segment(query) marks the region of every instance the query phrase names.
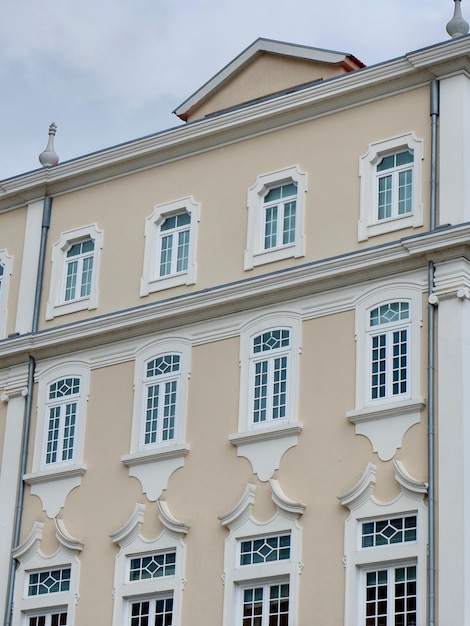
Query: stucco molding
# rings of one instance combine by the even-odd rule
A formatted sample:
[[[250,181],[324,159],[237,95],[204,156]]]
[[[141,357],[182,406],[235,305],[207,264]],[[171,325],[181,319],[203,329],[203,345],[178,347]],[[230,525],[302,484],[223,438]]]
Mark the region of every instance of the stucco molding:
[[[60,469],[41,471],[24,475],[24,481],[31,486],[31,494],[38,496],[48,517],[52,519],[56,517],[65,505],[65,501],[70,492],[81,484],[81,479],[87,469],[83,464],[78,464],[73,466],[66,466]]]
[[[232,509],[218,518],[222,525],[232,528],[236,528],[242,525],[245,521],[251,517],[253,507],[255,500],[256,487],[253,483],[248,483],[245,488],[243,493],[240,499]]]
[[[145,507],[144,503],[136,503],[134,510],[129,518],[119,529],[112,533],[110,535],[111,540],[123,547],[131,543],[140,535],[142,527],[144,521]]]
[[[169,479],[176,470],[184,466],[184,459],[189,451],[189,447],[186,443],[181,445],[169,446],[163,448],[155,449],[149,452],[145,451],[125,455],[121,457],[122,462],[129,467],[129,476],[135,477],[140,482],[142,490],[150,501],[156,501],[167,487]]]
[[[184,535],[188,533],[190,529],[189,525],[179,520],[173,516],[166,501],[159,499],[157,503],[159,519],[165,528],[169,533],[173,533],[178,536]]]
[[[40,545],[43,535],[44,523],[39,521],[35,521],[26,539],[12,551],[13,558],[23,561],[27,561],[35,554],[39,552]]]

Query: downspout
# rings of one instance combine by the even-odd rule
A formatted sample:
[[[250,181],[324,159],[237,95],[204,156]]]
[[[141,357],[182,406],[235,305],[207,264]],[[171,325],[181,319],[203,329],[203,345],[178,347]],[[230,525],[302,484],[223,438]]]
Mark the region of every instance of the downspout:
[[[434,264],[432,260],[428,264],[428,331],[427,344],[428,348],[427,359],[428,370],[427,375],[427,407],[428,429],[427,433],[428,471],[428,554],[427,577],[428,593],[427,600],[428,626],[435,626],[435,440],[434,429],[435,425],[434,404],[434,367],[435,351],[434,340],[437,305],[437,299],[433,296],[434,278]],[[432,80],[430,84],[431,147],[430,188],[430,232],[434,231],[436,227],[437,169],[437,125],[439,113],[439,84],[438,80]]]
[[[12,550],[17,547],[19,541],[24,497],[24,484],[23,477],[26,472],[27,457],[29,442],[30,427],[32,410],[32,398],[35,368],[35,358],[30,354],[28,366],[27,383],[27,393],[25,401],[23,427],[22,442],[15,514],[12,543]],[[37,276],[34,301],[31,333],[34,335],[38,330],[39,311],[41,299],[46,249],[47,235],[50,224],[52,201],[51,196],[45,196],[43,206],[43,212]],[[11,559],[7,590],[7,598],[4,625],[10,626],[12,614],[14,588],[16,569],[16,559]]]

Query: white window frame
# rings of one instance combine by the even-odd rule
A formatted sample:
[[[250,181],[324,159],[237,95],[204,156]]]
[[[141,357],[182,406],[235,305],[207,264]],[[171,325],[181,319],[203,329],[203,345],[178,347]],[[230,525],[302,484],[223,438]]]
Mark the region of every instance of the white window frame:
[[[365,572],[373,570],[412,565],[417,566],[417,608],[418,624],[424,623],[426,609],[427,520],[427,510],[424,500],[427,489],[426,484],[413,478],[406,470],[402,462],[394,461],[395,478],[400,488],[400,494],[391,502],[380,502],[375,498],[373,493],[376,480],[376,467],[372,464],[368,464],[361,478],[352,489],[338,498],[340,502],[350,510],[350,514],[345,523],[344,546],[344,560],[346,568],[345,585],[345,626],[364,626],[364,594]],[[361,544],[362,535],[361,531],[362,523],[386,518],[390,519],[416,514],[417,524],[417,540],[363,548]]]
[[[238,455],[247,457],[259,479],[263,481],[268,481],[279,467],[282,457],[287,450],[297,444],[302,425],[298,414],[299,374],[301,343],[301,317],[292,313],[277,313],[259,317],[241,329],[240,338],[240,387],[238,433],[229,435],[229,441],[238,448]],[[255,424],[252,419],[253,411],[254,361],[252,349],[254,338],[266,332],[279,329],[290,330],[289,364],[286,389],[287,404],[286,414],[283,418]],[[286,352],[281,350],[280,354]]]
[[[84,310],[91,310],[97,308],[98,300],[98,280],[103,234],[94,223],[92,224],[62,233],[60,239],[53,244],[51,260],[52,264],[49,297],[46,309],[46,319],[49,320],[61,315]],[[69,300],[65,300],[66,277],[68,264],[67,259],[67,253],[74,244],[82,242],[90,239],[94,243],[93,256],[93,262],[90,291],[88,295]]]
[[[288,258],[298,258],[305,255],[305,241],[304,228],[307,174],[300,171],[297,165],[280,170],[260,175],[254,185],[248,190],[247,197],[248,220],[247,227],[247,243],[244,258],[244,269],[249,270],[256,266]],[[264,245],[264,235],[266,206],[264,199],[271,189],[291,183],[297,185],[295,234],[293,242],[284,244],[280,243],[275,247],[266,249]],[[283,232],[280,225],[282,219],[278,218],[279,232]]]
[[[43,457],[41,461],[41,469],[49,469],[66,464],[74,464],[76,455],[76,432],[80,418],[81,398],[81,388],[82,382],[79,376],[61,377],[59,379],[52,381],[47,385],[46,392],[46,399],[44,415],[44,428]],[[52,399],[50,397],[52,386],[60,383],[78,385],[78,391],[72,393],[68,395]],[[56,460],[47,460],[53,454],[49,447],[49,437],[51,430],[51,426],[52,412],[58,410],[54,417],[59,423],[57,429],[57,442],[55,452]],[[71,437],[72,439],[71,448],[65,448],[66,440]],[[72,413],[73,417],[73,424],[67,424],[67,419]],[[65,459],[61,458],[68,449],[70,458]],[[66,434],[68,429],[73,429],[71,436]],[[71,407],[76,407],[73,413]]]
[[[404,434],[413,425],[420,421],[420,414],[425,404],[421,393],[420,366],[421,362],[422,302],[422,290],[416,283],[404,282],[401,283],[374,285],[356,303],[355,325],[356,341],[356,380],[355,409],[345,413],[349,420],[355,424],[357,433],[368,437],[381,460],[390,460],[401,445]],[[369,326],[370,311],[388,303],[404,301],[409,303],[409,319],[396,324],[398,328],[407,328],[408,357],[407,361],[408,373],[407,390],[405,394],[393,395],[375,399],[371,399],[371,336],[377,332]]]
[[[111,539],[120,546],[120,550],[115,559],[113,626],[130,625],[130,610],[132,602],[138,602],[165,596],[172,595],[173,599],[173,622],[175,626],[180,623],[181,615],[182,595],[185,584],[185,545],[184,538],[189,529],[187,525],[178,521],[170,512],[166,503],[158,501],[159,518],[164,530],[156,538],[151,540],[143,537],[141,533],[145,512],[145,505],[137,504],[128,522],[120,529],[111,535]],[[175,570],[173,575],[150,578],[136,581],[130,581],[129,571],[130,559],[148,554],[161,553],[175,550]]]
[[[289,624],[297,624],[299,584],[299,577],[302,569],[301,556],[301,546],[302,532],[298,521],[304,510],[305,506],[287,499],[277,480],[270,480],[272,498],[276,507],[276,514],[269,520],[262,523],[253,518],[252,511],[255,500],[255,485],[248,484],[239,502],[225,515],[219,517],[219,521],[231,531],[225,541],[224,556],[224,595],[223,626],[241,626],[242,596],[244,587],[289,583]],[[290,559],[245,565],[240,565],[240,545],[243,540],[290,534]]]
[[[55,533],[60,548],[53,554],[47,557],[40,549],[44,526],[43,522],[35,522],[29,535],[25,541],[15,549],[13,555],[19,563],[15,578],[14,601],[15,608],[12,619],[12,626],[28,626],[30,617],[42,615],[50,615],[54,613],[67,612],[67,625],[74,623],[75,606],[78,600],[80,567],[79,554],[84,546],[68,533],[62,519],[54,519]],[[28,587],[29,575],[38,571],[64,569],[69,567],[71,571],[69,590],[32,596],[28,596]]]
[[[31,492],[41,498],[44,507],[49,517],[54,517],[64,505],[66,497],[70,491],[81,483],[81,477],[86,469],[83,459],[86,419],[86,411],[88,399],[90,380],[90,366],[83,361],[65,361],[48,367],[45,362],[43,371],[38,369],[37,376],[38,389],[37,404],[36,430],[31,473],[24,476],[25,481],[31,485]],[[49,403],[48,394],[50,385],[59,380],[68,378],[80,378],[80,394],[76,397],[77,407],[73,455],[73,459],[52,463],[46,463],[47,436],[49,419]]]
[[[406,228],[416,228],[423,225],[422,178],[423,141],[416,138],[412,132],[370,144],[368,150],[359,160],[359,175],[361,180],[360,189],[360,218],[358,224],[358,241],[364,241],[371,237]],[[392,217],[378,220],[378,179],[377,166],[385,156],[399,153],[407,150],[413,154],[413,164],[405,169],[412,169],[413,180],[412,185],[412,211],[399,216],[396,211],[392,211]]]
[[[157,499],[165,488],[171,474],[184,464],[184,457],[189,453],[189,445],[185,442],[188,405],[188,392],[191,361],[191,344],[187,339],[179,337],[161,339],[143,347],[136,353],[134,373],[134,398],[131,433],[130,448],[129,453],[121,457],[122,462],[128,466],[130,475],[137,477],[149,499],[153,501]],[[177,378],[178,382],[178,392],[176,414],[173,439],[166,441],[159,441],[146,445],[144,441],[146,405],[146,390],[149,380],[146,376],[146,366],[148,362],[160,356],[170,355],[179,355],[180,361],[180,367]],[[162,376],[162,380],[171,380],[176,378],[171,373],[167,376]]]
[[[8,307],[8,291],[11,273],[12,271],[12,257],[8,254],[6,250],[0,250],[0,265],[3,271],[0,277],[0,339],[6,336],[6,327]]]
[[[198,224],[200,217],[200,205],[194,201],[192,197],[187,197],[155,206],[153,212],[145,221],[145,230],[144,257],[143,272],[140,284],[140,296],[145,296],[153,292],[182,285],[193,285],[196,281],[196,256]],[[182,213],[188,213],[191,218],[189,226],[189,245],[187,269],[179,272],[175,271],[165,276],[159,275],[161,243],[161,227],[167,218],[177,215]]]
[[[299,372],[300,339],[301,323],[300,317],[294,314],[286,313],[284,314],[276,314],[259,318],[242,328],[240,335],[240,393],[239,416],[239,432],[254,431],[262,429],[273,430],[284,424],[298,423],[298,394]],[[261,360],[270,360],[283,355],[288,356],[288,366],[286,392],[286,416],[281,418],[271,419],[257,423],[253,422],[253,410],[255,375],[255,363]],[[256,337],[268,332],[279,330],[289,330],[289,346],[257,354],[253,353],[253,343]],[[272,386],[268,391],[272,395],[273,391]]]

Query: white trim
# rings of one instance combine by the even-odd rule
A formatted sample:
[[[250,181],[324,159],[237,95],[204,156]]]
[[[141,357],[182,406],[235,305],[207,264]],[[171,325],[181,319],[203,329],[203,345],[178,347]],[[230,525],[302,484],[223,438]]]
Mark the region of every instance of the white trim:
[[[298,258],[304,256],[305,252],[304,217],[305,211],[307,174],[301,172],[297,165],[277,171],[258,176],[254,185],[248,190],[247,197],[248,220],[247,229],[247,241],[244,259],[244,269],[249,270],[256,266],[287,258]],[[296,218],[295,239],[293,243],[279,246],[271,249],[264,249],[263,243],[264,229],[264,198],[270,189],[291,182],[297,184],[296,209]]]
[[[50,320],[57,316],[83,310],[89,310],[96,309],[98,304],[98,283],[100,259],[103,242],[103,232],[94,224],[63,232],[59,240],[52,245],[51,264],[52,262],[49,296],[46,309],[46,319]],[[65,278],[66,258],[67,249],[74,243],[90,238],[94,243],[92,278],[91,287],[89,296],[66,301],[64,300],[65,287],[64,282]]]
[[[365,621],[360,619],[362,612],[361,573],[367,568],[389,564],[406,564],[412,562],[417,564],[417,580],[418,596],[417,600],[418,624],[424,624],[426,609],[427,520],[427,509],[424,503],[426,485],[410,476],[402,463],[394,462],[395,477],[401,491],[394,500],[387,502],[378,501],[374,496],[375,477],[376,467],[369,463],[357,484],[345,494],[338,496],[338,500],[351,511],[345,523],[344,546],[344,560],[346,568],[345,585],[345,609],[344,626],[354,626]],[[417,540],[378,547],[361,548],[361,522],[402,515],[417,515]]]
[[[144,596],[155,596],[167,592],[173,593],[173,621],[175,625],[180,623],[182,599],[182,593],[186,582],[184,577],[185,567],[185,548],[184,537],[190,528],[172,516],[166,503],[158,502],[159,518],[163,526],[162,532],[155,539],[147,539],[142,536],[141,532],[144,520],[145,505],[137,504],[135,509],[128,521],[123,527],[110,535],[111,539],[120,546],[120,550],[115,559],[113,597],[114,595],[113,626],[120,626],[131,622],[125,620],[129,603],[133,600],[137,601]],[[174,575],[131,582],[129,578],[129,563],[131,558],[147,554],[170,551],[174,550],[176,554]]]
[[[280,312],[261,315],[242,327],[240,334],[240,387],[238,433],[229,435],[229,439],[237,448],[237,455],[246,457],[260,480],[267,481],[279,467],[281,459],[287,450],[297,444],[298,435],[302,428],[298,414],[299,372],[299,362],[301,334],[301,320],[299,315],[291,312]],[[252,339],[263,332],[276,329],[289,329],[290,337],[287,388],[287,402],[286,417],[277,423],[273,420],[255,425],[252,420],[251,404],[253,379],[252,366]]]
[[[0,340],[6,336],[6,328],[8,309],[8,293],[10,278],[12,271],[12,258],[5,249],[0,251],[0,265],[3,271],[0,277]]]
[[[240,621],[235,620],[239,610],[237,602],[239,586],[243,584],[263,582],[275,578],[289,582],[290,587],[289,598],[289,623],[296,624],[297,619],[299,584],[299,577],[302,569],[301,556],[301,528],[298,521],[305,508],[303,504],[293,502],[287,498],[276,481],[271,481],[271,495],[277,511],[269,521],[258,522],[252,515],[255,498],[255,486],[248,483],[240,500],[229,512],[219,517],[220,522],[231,531],[225,541],[224,556],[224,591],[223,626],[239,626]],[[240,553],[238,548],[242,539],[282,534],[289,534],[291,538],[290,559],[252,565],[240,565]]]
[[[150,293],[181,285],[190,285],[195,283],[197,266],[196,261],[197,234],[200,215],[200,205],[190,197],[186,197],[155,206],[153,212],[145,221],[145,228],[144,259],[143,272],[140,283],[140,295],[145,296]],[[158,275],[159,262],[158,255],[160,226],[166,218],[186,211],[192,217],[189,226],[189,244],[188,269],[179,273],[173,273],[164,277]]]
[[[407,282],[394,282],[370,287],[356,302],[355,326],[356,342],[356,398],[355,409],[347,412],[346,417],[355,424],[355,433],[366,436],[371,442],[374,450],[382,460],[388,460],[394,456],[397,448],[401,447],[403,437],[409,428],[420,421],[420,414],[424,407],[424,401],[420,392],[421,339],[420,334],[422,326],[422,291],[418,285]],[[408,301],[410,305],[408,348],[408,388],[406,394],[372,401],[369,396],[370,384],[370,359],[368,335],[368,311],[381,305],[392,301]]]
[[[68,534],[63,520],[55,523],[56,537],[59,543],[59,547],[55,553],[48,556],[40,550],[44,526],[42,522],[35,522],[30,533],[23,543],[14,550],[13,557],[20,562],[15,576],[14,603],[15,608],[12,618],[12,626],[25,626],[27,615],[42,614],[60,610],[67,610],[67,623],[74,624],[75,607],[79,598],[79,586],[80,564],[78,556],[83,546],[80,542]],[[29,574],[38,570],[60,569],[61,568],[71,568],[70,587],[68,591],[64,591],[33,596],[27,596]]]
[[[31,491],[41,499],[44,509],[49,517],[55,517],[64,505],[67,496],[71,490],[80,485],[82,476],[86,469],[83,463],[83,451],[85,432],[86,410],[88,398],[90,379],[90,372],[89,365],[84,361],[75,360],[57,363],[41,372],[38,378],[37,419],[32,468],[31,473],[24,476],[25,480],[32,485]],[[46,413],[47,403],[47,393],[50,384],[59,379],[75,376],[80,379],[80,393],[77,399],[77,412],[74,441],[73,458],[69,461],[45,464],[44,459],[48,417]]]
[[[416,138],[412,132],[370,144],[368,150],[359,160],[359,175],[361,179],[360,194],[360,218],[358,224],[358,240],[363,241],[374,236],[410,227],[415,228],[423,225],[422,182],[423,141]],[[377,215],[377,182],[376,167],[382,157],[406,149],[413,153],[414,161],[409,169],[413,170],[412,212],[401,216],[378,220]]]
[[[151,501],[156,501],[167,486],[170,476],[178,469],[184,465],[184,457],[189,453],[189,445],[185,443],[188,402],[188,382],[190,374],[191,345],[189,341],[180,337],[163,339],[146,345],[137,352],[135,360],[134,377],[134,399],[130,446],[130,453],[121,457],[122,462],[129,467],[129,475],[135,477],[140,481],[143,491]],[[143,391],[145,384],[145,369],[147,361],[166,354],[178,354],[180,358],[180,368],[178,376],[178,392],[174,439],[145,446],[142,441],[143,435],[143,413],[145,406]]]
[[[27,209],[26,221],[24,234],[23,251],[16,315],[15,332],[26,333],[31,331],[32,325],[38,266],[41,236],[44,200],[40,200],[28,204]]]

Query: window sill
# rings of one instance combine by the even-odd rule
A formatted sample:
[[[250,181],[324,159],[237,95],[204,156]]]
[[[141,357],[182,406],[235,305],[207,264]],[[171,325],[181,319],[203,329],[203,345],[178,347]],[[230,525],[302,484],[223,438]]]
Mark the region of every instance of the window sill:
[[[412,213],[401,216],[384,220],[379,222],[369,223],[359,222],[358,232],[359,230],[358,239],[360,241],[364,241],[371,237],[407,228],[415,228],[423,225],[423,220],[414,213]]]
[[[420,422],[420,415],[425,406],[425,400],[420,397],[412,399],[386,403],[346,412],[347,419],[355,425],[355,432],[368,438],[374,450],[382,461],[389,461],[395,454],[397,449],[401,447],[404,435],[411,426]]]
[[[254,473],[258,475],[259,480],[265,482],[272,478],[275,471],[279,468],[281,459],[287,450],[297,445],[298,441],[298,436],[301,432],[303,427],[301,423],[296,422],[294,423],[277,425],[266,427],[229,435],[229,440],[233,445],[237,447],[237,455],[245,457],[250,461]]]
[[[298,258],[304,256],[303,248],[302,244],[293,243],[291,244],[270,250],[259,251],[254,253],[246,251],[245,254],[245,264],[244,269],[247,270],[257,266],[289,258]]]
[[[96,302],[92,298],[89,297],[85,298],[79,299],[68,302],[53,305],[48,303],[46,318],[47,320],[54,319],[55,317],[80,311],[85,310],[91,310],[96,308]]]
[[[195,283],[195,281],[191,275],[186,271],[178,274],[174,274],[164,277],[153,278],[148,280],[143,277],[141,280],[141,286],[140,295],[145,296],[151,293],[183,285],[190,285]]]
[[[140,483],[142,488],[142,492],[145,493],[150,501],[156,501],[167,487],[169,479],[174,472],[184,465],[184,458],[188,453],[190,449],[188,444],[176,444],[171,446],[156,447],[149,450],[137,452],[122,456],[121,460],[129,469],[129,475],[136,478]]]
[[[24,481],[31,486],[31,493],[39,497],[48,517],[52,519],[56,517],[64,506],[66,498],[70,492],[81,484],[81,479],[86,470],[86,466],[81,464],[69,465],[64,464],[49,470],[43,470],[24,475]]]

